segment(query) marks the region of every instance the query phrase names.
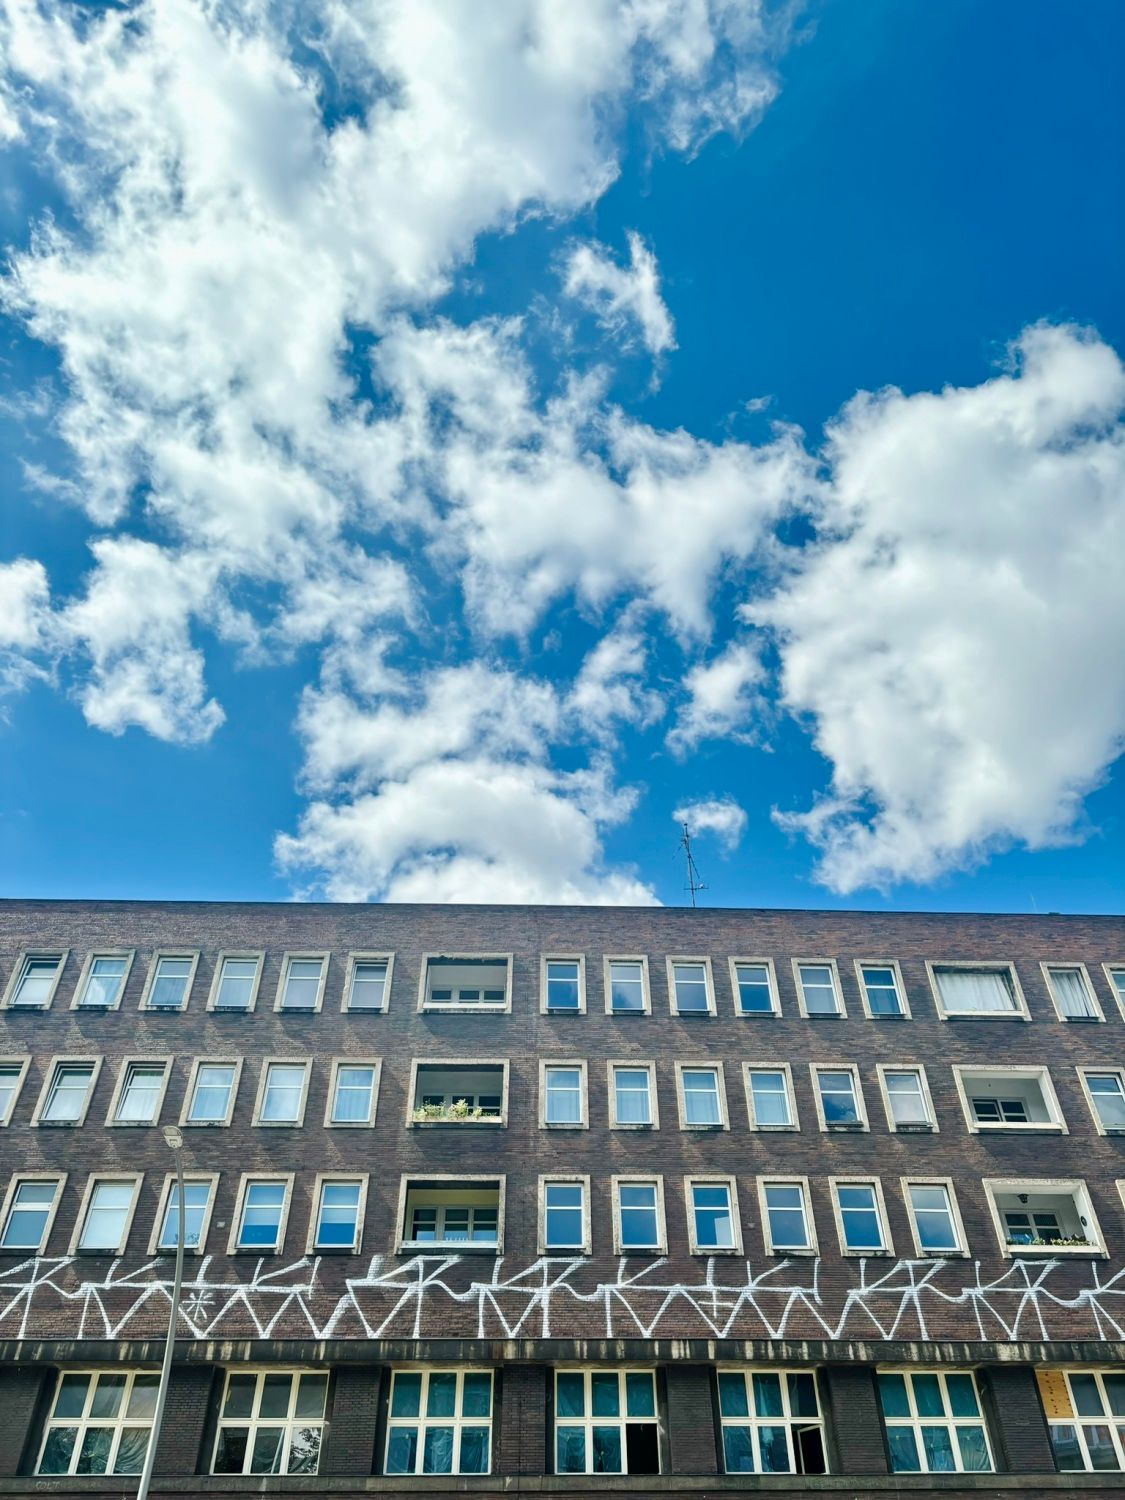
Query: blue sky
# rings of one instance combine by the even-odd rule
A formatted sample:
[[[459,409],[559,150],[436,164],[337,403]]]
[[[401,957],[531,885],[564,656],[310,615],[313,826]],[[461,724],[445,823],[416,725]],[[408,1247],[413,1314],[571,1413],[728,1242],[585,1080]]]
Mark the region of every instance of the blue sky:
[[[683,901],[675,812],[686,808],[714,903],[1120,911],[1125,804],[1119,760],[1125,731],[1125,426],[1121,57],[1125,20],[1116,4],[812,3],[798,10],[576,3],[562,10],[509,0],[468,30],[464,8],[431,3],[209,9],[180,0],[95,16],[7,0],[0,114],[0,227],[10,254],[0,375],[0,764],[3,894],[45,896]]]

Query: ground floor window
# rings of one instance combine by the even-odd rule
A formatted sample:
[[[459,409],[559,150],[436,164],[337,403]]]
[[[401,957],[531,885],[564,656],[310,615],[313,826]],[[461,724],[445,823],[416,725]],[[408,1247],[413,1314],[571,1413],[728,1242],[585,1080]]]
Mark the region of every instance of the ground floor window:
[[[993,1464],[974,1376],[969,1372],[909,1372],[880,1370],[878,1380],[891,1465],[893,1472],[991,1472]]]
[[[142,1471],[154,1413],[159,1379],[157,1373],[118,1371],[60,1371],[37,1469],[40,1475],[112,1474],[139,1475]]]
[[[741,1369],[718,1371],[718,1384],[725,1470],[730,1473],[827,1473],[823,1420],[819,1404],[815,1373]]]
[[[1125,1371],[1063,1370],[1039,1369],[1036,1373],[1057,1467],[1062,1471],[1125,1471]]]
[[[385,1471],[389,1474],[413,1474],[488,1473],[490,1469],[490,1444],[493,1401],[492,1374],[487,1370],[394,1370],[390,1396]]]
[[[232,1370],[227,1373],[212,1471],[217,1474],[317,1474],[324,1428],[328,1375],[322,1372],[249,1372]]]
[[[648,1370],[590,1369],[556,1371],[554,1400],[556,1473],[614,1473],[655,1474],[660,1472],[654,1371]]]

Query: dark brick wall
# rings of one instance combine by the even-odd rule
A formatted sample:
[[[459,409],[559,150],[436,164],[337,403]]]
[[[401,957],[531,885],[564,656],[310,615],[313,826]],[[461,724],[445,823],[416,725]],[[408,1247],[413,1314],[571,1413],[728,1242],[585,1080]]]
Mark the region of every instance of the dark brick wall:
[[[1015,1473],[1054,1473],[1055,1467],[1048,1429],[1039,1397],[1033,1369],[1025,1366],[995,1366],[983,1372],[981,1377],[982,1393],[997,1454],[997,1465]]]
[[[717,1443],[717,1427],[714,1403],[711,1367],[703,1365],[675,1364],[666,1369],[665,1378],[668,1415],[668,1441],[671,1471],[677,1474],[715,1474],[721,1467]]]
[[[204,1453],[204,1433],[208,1420],[216,1373],[210,1367],[173,1364],[171,1372],[159,1445],[154,1465],[154,1473],[180,1475],[206,1472],[210,1467],[210,1453]]]
[[[374,1466],[374,1447],[379,1406],[382,1371],[376,1365],[338,1368],[333,1375],[330,1417],[327,1440],[321,1458],[320,1473],[332,1476],[358,1476],[371,1474]]]
[[[548,1418],[549,1372],[544,1366],[509,1363],[502,1368],[500,1390],[499,1430],[494,1432],[494,1468],[498,1475],[534,1475],[549,1472],[553,1466],[547,1451],[549,1424]]]
[[[887,1474],[888,1468],[880,1405],[874,1369],[859,1365],[829,1365],[821,1372],[820,1391],[829,1430],[829,1447],[831,1467],[835,1472],[859,1475]]]
[[[34,1465],[37,1455],[31,1451],[39,1436],[38,1425],[39,1409],[46,1403],[48,1383],[53,1387],[54,1371],[41,1367],[6,1366],[0,1368],[0,1418],[3,1428],[3,1438],[0,1442],[0,1478],[14,1476]]]

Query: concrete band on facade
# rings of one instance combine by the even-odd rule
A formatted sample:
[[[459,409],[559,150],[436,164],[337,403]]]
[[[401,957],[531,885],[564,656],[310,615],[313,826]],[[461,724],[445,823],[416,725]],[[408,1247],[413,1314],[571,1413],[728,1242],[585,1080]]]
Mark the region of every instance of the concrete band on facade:
[[[0,1194],[22,1177],[66,1175],[43,1246],[27,1254],[0,1248],[0,1495],[130,1493],[134,1477],[36,1473],[62,1371],[156,1371],[163,1350],[174,1257],[152,1250],[173,1161],[157,1125],[180,1122],[197,1059],[240,1059],[230,1124],[185,1128],[184,1171],[214,1180],[202,1253],[187,1256],[169,1411],[157,1456],[153,1495],[268,1493],[620,1493],[927,1494],[1125,1494],[1122,1473],[1057,1472],[1040,1371],[1125,1371],[1125,1135],[1101,1130],[1080,1072],[1125,1066],[1125,1020],[1111,974],[1125,963],[1125,920],[1091,917],[649,909],[12,901],[0,904],[0,1060],[28,1059],[8,1123],[0,1128]],[[228,1370],[328,1373],[317,1474],[273,1477],[211,1474]],[[654,1370],[657,1474],[555,1474],[555,1370]],[[487,1474],[385,1473],[393,1371],[492,1370]],[[814,1371],[827,1474],[725,1473],[718,1369]],[[973,1371],[993,1472],[892,1474],[876,1371]],[[501,1179],[500,1248],[403,1245],[406,1182]],[[984,1183],[1081,1182],[1099,1243],[1028,1249],[1003,1243]],[[1046,1070],[1059,1115],[1058,1128],[970,1130],[963,1077],[974,1070]],[[504,1121],[415,1120],[417,1067],[502,1060]],[[944,1019],[936,1001],[932,965],[1012,965],[1023,1009],[1010,1019]],[[492,1010],[424,1008],[427,957],[502,956],[508,965],[505,999]],[[692,1253],[685,1179],[729,1179],[736,1187],[741,1253]],[[920,1254],[901,1184],[910,1178],[951,1180],[967,1253]],[[243,1177],[291,1177],[279,1252],[230,1252]],[[888,1253],[844,1254],[829,1179],[879,1180],[885,1204]],[[321,1175],[363,1177],[362,1236],[355,1254],[317,1250],[311,1235]],[[661,1179],[664,1241],[658,1254],[616,1249],[612,1179]],[[543,1250],[541,1178],[588,1178],[589,1254]],[[807,1180],[814,1252],[772,1254],[763,1227],[761,1179]],[[138,1179],[124,1248],[104,1255],[80,1248],[92,1177]],[[799,1130],[773,1133],[750,1128],[743,1064],[789,1064]],[[326,1125],[335,1060],[378,1060],[377,1105],[370,1129]],[[80,1126],[32,1123],[57,1059],[101,1059]],[[878,1068],[923,1067],[937,1129],[892,1132]],[[571,1130],[541,1126],[542,1061],[585,1062],[585,1121]],[[612,1126],[608,1062],[652,1066],[658,1128]],[[856,1070],[867,1128],[822,1130],[809,1066]],[[154,1123],[109,1124],[127,1060],[169,1059]],[[721,1065],[726,1120],[714,1129],[684,1128],[676,1065]],[[268,1059],[307,1063],[300,1126],[256,1124]],[[220,954],[262,954],[252,1011],[227,1014],[207,1008]],[[586,989],[581,1013],[543,1013],[543,957],[581,957]],[[780,1015],[739,1014],[730,959],[771,960]],[[1062,1020],[1043,965],[1082,966],[1101,1014],[1088,1024]],[[387,955],[389,991],[379,1012],[344,1009],[351,955]],[[910,1015],[874,1020],[866,1011],[857,963],[894,963]],[[67,954],[48,1006],[33,1011],[10,1004],[26,954]],[[645,1012],[606,1013],[606,959],[645,959]],[[327,955],[313,1011],[277,1009],[287,957]],[[842,1015],[803,1015],[793,962],[832,963]],[[157,954],[191,956],[191,986],[183,1010],[147,1009]],[[111,1009],[74,1005],[96,954],[129,954],[124,984]],[[707,1014],[673,1014],[668,959],[709,961]]]

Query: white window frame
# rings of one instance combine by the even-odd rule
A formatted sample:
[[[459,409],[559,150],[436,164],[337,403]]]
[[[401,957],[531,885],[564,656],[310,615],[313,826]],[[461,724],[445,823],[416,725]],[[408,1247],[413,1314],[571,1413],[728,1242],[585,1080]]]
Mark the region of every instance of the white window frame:
[[[815,957],[801,957],[791,959],[794,985],[796,992],[799,1013],[803,1019],[818,1021],[846,1019],[847,1013],[837,961],[831,958]],[[801,969],[812,966],[830,969],[834,992],[838,1009],[834,1012],[809,1012],[806,1006]]]
[[[309,1256],[361,1254],[369,1179],[368,1173],[339,1171],[317,1173],[314,1182],[305,1254]],[[318,1240],[324,1186],[341,1185],[359,1185],[359,1194],[357,1203],[354,1239],[350,1246],[321,1246]]]
[[[858,1066],[853,1063],[823,1061],[809,1064],[811,1081],[819,1128],[822,1133],[854,1133],[869,1132],[870,1127],[865,1098]],[[851,1076],[858,1119],[855,1123],[829,1123],[826,1119],[820,1085],[820,1074],[827,1073],[846,1073]]]
[[[295,1174],[264,1171],[243,1172],[240,1177],[227,1247],[227,1256],[277,1256],[283,1254],[289,1216],[292,1203]],[[241,1234],[248,1190],[251,1184],[268,1183],[283,1183],[284,1195],[279,1219],[277,1242],[273,1248],[258,1246],[240,1246],[238,1242]]]
[[[32,1127],[48,1129],[74,1129],[84,1125],[95,1093],[103,1062],[102,1055],[78,1054],[56,1054],[49,1058],[40,1092],[30,1123]],[[80,1114],[76,1119],[67,1121],[46,1120],[42,1117],[51,1093],[57,1071],[62,1066],[92,1066],[92,1072],[87,1086],[85,1098]]]
[[[604,1013],[618,1018],[629,1017],[650,1016],[652,1011],[651,986],[648,959],[644,954],[603,954]],[[612,1006],[611,966],[618,963],[632,963],[641,965],[642,997],[643,1004],[641,1011],[631,1010],[615,1010]]]
[[[963,960],[925,960],[925,967],[938,1017],[943,1021],[964,1022],[991,1022],[1032,1021],[1015,963],[1011,961]],[[1015,1009],[999,1012],[947,1012],[941,994],[937,973],[942,970],[972,970],[992,972],[1006,972],[1010,978],[1015,999]]]
[[[452,1250],[457,1254],[483,1254],[497,1259],[504,1253],[506,1174],[486,1171],[481,1173],[436,1173],[421,1171],[401,1174],[395,1234],[395,1254],[433,1254]],[[498,1192],[496,1246],[470,1241],[416,1241],[408,1238],[406,1232],[406,1208],[411,1187],[422,1185],[453,1189],[462,1184],[496,1184]]]
[[[319,1014],[322,1008],[330,964],[330,953],[326,951],[300,950],[287,950],[282,955],[273,1009],[277,1013],[293,1016]],[[292,964],[296,962],[319,962],[321,967],[314,1006],[286,1006],[284,1002]]]
[[[113,1432],[104,1473],[94,1477],[103,1478],[106,1488],[117,1488],[116,1480],[127,1477],[114,1474],[114,1466],[118,1457],[122,1438],[126,1431],[143,1431],[147,1433],[146,1451],[152,1440],[153,1417],[129,1419],[126,1415],[137,1377],[145,1375],[157,1380],[156,1371],[140,1368],[73,1367],[67,1366],[57,1370],[49,1407],[45,1418],[34,1471],[36,1477],[42,1479],[75,1477],[87,1432],[92,1428],[99,1429],[111,1428]],[[77,1433],[66,1474],[49,1476],[41,1473],[41,1467],[51,1432],[59,1428],[74,1428]],[[64,1377],[76,1375],[90,1377],[81,1415],[73,1418],[54,1418],[54,1412]],[[118,1415],[114,1417],[96,1417],[92,1415],[92,1405],[101,1375],[125,1375]],[[51,1486],[40,1484],[35,1489],[46,1489]]]
[[[559,1427],[582,1427],[585,1435],[586,1475],[593,1475],[593,1428],[597,1426],[615,1426],[620,1430],[621,1470],[609,1472],[604,1478],[628,1474],[626,1427],[629,1422],[651,1424],[657,1436],[657,1474],[667,1473],[662,1447],[660,1394],[654,1365],[618,1364],[610,1366],[588,1366],[560,1365],[554,1367],[549,1399],[550,1429],[553,1448],[549,1456],[549,1473],[564,1478],[573,1477],[578,1471],[561,1471],[558,1467],[558,1448],[555,1433]],[[619,1415],[615,1417],[594,1417],[592,1410],[592,1392],[591,1375],[615,1373],[618,1377]],[[645,1374],[651,1378],[654,1398],[654,1413],[652,1417],[629,1416],[627,1409],[627,1387],[624,1377],[628,1374]],[[557,1377],[561,1374],[582,1376],[584,1384],[584,1416],[560,1418],[558,1414]],[[657,1478],[656,1474],[638,1477]]]
[[[571,1015],[586,1015],[587,1006],[586,968],[585,954],[552,953],[541,954],[540,963],[540,1014],[564,1017]],[[576,1010],[553,1009],[548,1006],[548,966],[554,962],[578,964],[578,1004]]]
[[[538,1255],[566,1259],[579,1255],[588,1256],[592,1251],[591,1187],[589,1174],[551,1173],[539,1176],[537,1193],[538,1209]],[[556,1185],[565,1186],[579,1185],[582,1190],[582,1244],[578,1247],[550,1247],[547,1242],[547,1209],[546,1196],[548,1187]]]
[[[940,1130],[924,1064],[913,1061],[880,1063],[876,1064],[876,1072],[889,1132],[909,1134],[937,1134]],[[894,1118],[890,1094],[886,1082],[886,1074],[907,1072],[918,1074],[921,1094],[929,1117],[929,1124],[899,1124]]]
[[[338,1056],[331,1060],[330,1077],[323,1124],[326,1129],[370,1129],[375,1125],[377,1114],[381,1081],[381,1058]],[[338,1121],[333,1118],[340,1069],[350,1067],[367,1067],[373,1069],[373,1075],[369,1118],[362,1121]]]
[[[1117,974],[1125,975],[1125,962],[1108,962],[1101,965],[1111,994],[1117,1003],[1122,1019],[1125,1019],[1125,990],[1119,990],[1114,977]]]
[[[819,1257],[818,1234],[812,1203],[809,1178],[799,1173],[787,1174],[782,1173],[759,1176],[757,1180],[757,1191],[765,1254],[786,1258],[793,1256],[808,1257]],[[766,1189],[771,1186],[790,1186],[797,1185],[801,1187],[804,1216],[809,1239],[808,1247],[775,1247],[772,1239]]]
[[[764,1472],[760,1469],[738,1471],[726,1468],[726,1428],[749,1428],[756,1433],[757,1429],[782,1426],[786,1429],[788,1457],[792,1466],[785,1477],[797,1480],[805,1477],[799,1473],[796,1461],[795,1430],[816,1427],[819,1431],[825,1466],[824,1473],[831,1472],[826,1416],[818,1368],[809,1366],[775,1365],[720,1364],[715,1366],[716,1388],[716,1409],[719,1421],[719,1451],[723,1474],[744,1474],[755,1480]],[[773,1375],[778,1377],[782,1396],[782,1416],[762,1417],[756,1414],[753,1379],[754,1375]],[[806,1375],[811,1377],[817,1402],[817,1418],[794,1416],[792,1410],[788,1381],[790,1375]],[[747,1402],[747,1416],[728,1416],[723,1413],[719,1376],[742,1376]],[[760,1455],[759,1443],[753,1443],[755,1461]]]
[[[952,1064],[952,1070],[968,1133],[986,1135],[1007,1132],[1065,1135],[1069,1133],[1048,1068],[1044,1065]],[[1000,1121],[994,1123],[977,1121],[973,1113],[969,1086],[965,1083],[965,1074],[985,1074],[1016,1079],[1032,1079],[1038,1083],[1045,1105],[1053,1118],[1045,1122],[1033,1122]]]
[[[254,1109],[251,1124],[255,1128],[297,1129],[303,1126],[309,1088],[312,1063],[310,1058],[269,1056],[262,1059]],[[297,1119],[293,1120],[271,1120],[262,1118],[262,1110],[265,1102],[270,1072],[273,1067],[299,1068],[302,1072],[302,1082]]]
[[[1049,1258],[1060,1256],[1070,1258],[1107,1259],[1109,1254],[1086,1181],[1080,1178],[1039,1178],[1038,1177],[982,1178],[987,1205],[1002,1255],[1005,1259],[1045,1256]],[[1012,1245],[1007,1243],[1007,1231],[995,1198],[998,1193],[1021,1193],[1040,1192],[1072,1196],[1085,1202],[1075,1204],[1081,1218],[1084,1207],[1089,1245],[1063,1245],[1055,1243],[1039,1245]]]
[[[1106,1019],[1101,1002],[1096,992],[1089,972],[1085,963],[1077,960],[1069,961],[1041,961],[1040,967],[1044,983],[1059,1021],[1070,1025],[1076,1021],[1080,1024],[1104,1023]],[[1054,969],[1072,969],[1079,972],[1087,997],[1093,1007],[1093,1015],[1086,1017],[1072,1017],[1064,1014],[1051,972]]]
[[[680,1130],[701,1132],[730,1131],[730,1122],[724,1068],[722,1061],[708,1059],[690,1061],[674,1061],[674,1070]],[[719,1121],[714,1123],[688,1122],[684,1072],[709,1071],[715,1073],[719,1112]]]
[[[727,1174],[693,1173],[683,1176],[683,1188],[690,1254],[698,1256],[740,1256],[744,1254],[741,1216],[736,1177]],[[725,1187],[728,1191],[728,1200],[732,1224],[733,1244],[728,1247],[717,1247],[703,1246],[698,1241],[693,1190],[696,1185],[706,1187]]]
[[[494,1014],[511,1013],[512,1006],[514,953],[510,952],[488,951],[439,950],[421,955],[419,991],[417,1011],[438,1014]],[[489,960],[497,964],[504,963],[506,972],[505,997],[502,1002],[427,1002],[427,991],[429,987],[429,967],[432,960],[463,960],[476,961]]]
[[[799,1132],[801,1128],[793,1082],[791,1063],[768,1060],[746,1061],[743,1065],[743,1076],[749,1126],[751,1131],[768,1133],[783,1132]],[[751,1078],[751,1074],[760,1071],[780,1072],[784,1078],[791,1121],[788,1125],[761,1124],[757,1121]]]
[[[734,1013],[737,1019],[750,1022],[761,1021],[780,1017],[782,1013],[776,969],[773,958],[733,956],[728,959],[728,964]],[[738,966],[755,965],[762,966],[766,969],[771,1005],[769,1012],[748,1012],[741,1009],[739,995]]]
[[[643,1257],[667,1254],[668,1244],[663,1175],[649,1172],[613,1174],[610,1178],[614,1253],[619,1256]],[[655,1203],[657,1235],[659,1242],[656,1246],[625,1246],[622,1233],[620,1191],[623,1186],[656,1186]]]
[[[876,1174],[839,1175],[828,1177],[830,1195],[841,1253],[844,1257],[851,1258],[894,1257],[895,1250],[881,1180]],[[875,1207],[883,1239],[883,1247],[878,1249],[865,1248],[853,1249],[847,1245],[844,1226],[843,1211],[839,1201],[839,1189],[841,1187],[870,1187],[874,1189]]]
[[[208,1187],[208,1197],[201,1222],[198,1245],[184,1245],[184,1255],[203,1255],[216,1200],[220,1173],[212,1173],[189,1171],[184,1174],[185,1186],[204,1184]],[[175,1248],[161,1248],[160,1239],[165,1219],[171,1200],[171,1193],[178,1180],[175,1172],[166,1173],[160,1193],[147,1248],[148,1256],[175,1255]]]
[[[656,1083],[656,1066],[654,1061],[637,1059],[607,1059],[609,1128],[615,1130],[642,1131],[655,1131],[660,1128],[659,1107]],[[619,1068],[634,1071],[647,1071],[649,1079],[648,1094],[651,1118],[649,1122],[620,1122],[617,1118],[617,1094],[615,1072]]]
[[[154,950],[151,958],[139,1007],[140,1011],[150,1011],[158,1014],[162,1013],[177,1014],[185,1012],[189,1007],[197,973],[200,956],[199,950],[173,949]],[[189,961],[190,967],[185,986],[183,1001],[179,1006],[151,1006],[150,999],[156,980],[160,963],[166,960]]]
[[[206,1007],[206,1011],[224,1015],[237,1016],[250,1014],[255,1011],[260,991],[265,955],[262,950],[222,950],[217,955]],[[250,999],[245,1007],[223,1006],[217,1005],[224,965],[227,960],[256,963],[256,971],[251,983]]]
[[[469,1057],[459,1056],[450,1058],[430,1057],[412,1059],[406,1118],[407,1128],[467,1128],[506,1129],[508,1124],[510,1059],[499,1057]],[[418,1095],[418,1076],[421,1071],[436,1068],[461,1070],[490,1068],[500,1070],[500,1117],[457,1120],[449,1119],[419,1120],[414,1117],[415,1105]]]
[[[717,1008],[712,964],[709,956],[701,955],[667,955],[666,972],[670,1015],[689,1020],[717,1017]],[[702,1011],[683,1011],[679,1009],[675,978],[676,966],[688,964],[702,966],[704,973],[706,1008]]]
[[[451,1479],[458,1476],[484,1477],[492,1473],[494,1429],[497,1417],[497,1396],[495,1370],[489,1367],[434,1362],[426,1364],[397,1364],[391,1366],[388,1389],[386,1430],[383,1452],[382,1474],[395,1478]],[[456,1466],[437,1475],[424,1474],[423,1468],[427,1430],[429,1426],[454,1429],[454,1459],[460,1459],[462,1427],[488,1427],[488,1464],[485,1470],[466,1471]],[[418,1433],[415,1467],[411,1474],[389,1471],[390,1444],[394,1430],[401,1427],[414,1427]],[[454,1414],[447,1417],[429,1417],[426,1413],[431,1375],[456,1375]],[[422,1375],[419,1399],[419,1413],[413,1417],[395,1417],[391,1415],[395,1380],[398,1375]],[[488,1418],[463,1416],[464,1375],[488,1375],[490,1383],[490,1408]]]
[[[11,1255],[42,1255],[47,1245],[68,1177],[66,1172],[14,1172],[9,1182],[0,1211],[0,1239],[6,1233],[10,1216],[20,1185],[26,1183],[54,1183],[54,1194],[48,1209],[41,1237],[36,1247],[0,1247],[0,1254]]]
[[[588,1065],[585,1059],[548,1057],[539,1059],[539,1129],[558,1131],[589,1129]],[[547,1081],[548,1070],[565,1068],[579,1071],[580,1117],[577,1122],[552,1122],[547,1117],[548,1094]]]
[[[210,1464],[208,1473],[214,1477],[219,1443],[224,1428],[247,1428],[249,1433],[246,1449],[247,1460],[252,1455],[256,1433],[260,1427],[284,1427],[285,1431],[280,1451],[281,1471],[277,1478],[296,1478],[309,1476],[286,1476],[294,1429],[302,1425],[317,1426],[320,1430],[317,1470],[324,1450],[329,1424],[328,1398],[331,1386],[331,1375],[327,1369],[297,1366],[264,1366],[241,1365],[225,1368]],[[259,1412],[265,1375],[287,1375],[291,1377],[288,1414],[285,1418],[263,1418],[252,1413]],[[318,1419],[296,1418],[295,1406],[300,1387],[299,1377],[327,1375],[324,1414]],[[231,1376],[254,1375],[256,1379],[251,1417],[227,1419],[223,1417]],[[244,1468],[243,1473],[246,1478],[252,1477]],[[259,1474],[252,1476],[260,1479],[267,1476]]]
[[[96,1014],[109,1013],[120,1009],[128,983],[136,953],[135,949],[115,948],[98,948],[87,953],[70,1004],[70,1010],[84,1010]],[[124,966],[113,1003],[106,1006],[83,1004],[83,997],[92,974],[94,962],[103,959],[124,960]]]
[[[885,1418],[880,1392],[878,1396],[879,1423],[885,1431],[892,1426],[898,1428],[908,1427],[912,1430],[920,1463],[920,1469],[895,1471],[891,1469],[888,1437],[888,1472],[915,1475],[950,1472],[996,1473],[996,1459],[976,1373],[973,1369],[958,1368],[907,1366],[877,1366],[876,1383],[880,1374],[897,1374],[905,1377],[908,1391],[908,1402],[917,1410],[912,1377],[918,1374],[931,1374],[937,1376],[942,1389],[943,1405],[951,1411],[946,1375],[968,1375],[972,1379],[978,1410],[977,1418],[936,1417]],[[991,1468],[983,1471],[964,1471],[955,1428],[959,1426],[978,1426],[982,1429]],[[948,1433],[955,1467],[953,1471],[930,1470],[925,1463],[925,1447],[923,1432],[926,1427],[944,1427]]]
[[[12,1087],[11,1097],[7,1109],[0,1114],[0,1128],[8,1126],[12,1119],[26,1080],[31,1060],[30,1054],[12,1054],[0,1056],[0,1068],[8,1068],[15,1067],[18,1071]]]
[[[1109,1075],[1117,1078],[1123,1094],[1125,1096],[1125,1068],[1111,1065],[1102,1066],[1086,1064],[1076,1068],[1084,1096],[1098,1135],[1118,1135],[1125,1134],[1125,1124],[1115,1127],[1106,1127],[1101,1120],[1088,1079],[1088,1074]]]
[[[106,1128],[150,1128],[159,1124],[166,1094],[173,1060],[172,1055],[154,1056],[131,1056],[122,1057],[104,1124]],[[115,1118],[119,1106],[125,1094],[127,1080],[131,1069],[136,1067],[162,1069],[163,1073],[152,1118],[147,1120],[119,1120]]]
[[[119,1256],[124,1254],[131,1230],[144,1174],[124,1172],[103,1171],[89,1174],[74,1224],[68,1250],[69,1256]],[[107,1183],[131,1184],[131,1195],[120,1238],[114,1248],[83,1248],[80,1243],[86,1226],[87,1215],[92,1203],[95,1186]]]
[[[965,1258],[969,1255],[968,1242],[952,1177],[911,1174],[902,1176],[900,1180],[900,1188],[910,1227],[916,1256],[920,1259],[940,1259]],[[909,1190],[911,1186],[935,1187],[939,1186],[945,1189],[954,1231],[957,1238],[957,1246],[952,1249],[933,1250],[923,1248],[919,1236],[914,1209]]]
[[[226,1128],[230,1126],[237,1100],[243,1065],[242,1056],[196,1056],[192,1061],[178,1124],[184,1128],[200,1129],[209,1128]],[[234,1070],[229,1093],[226,1116],[223,1120],[192,1120],[189,1115],[196,1091],[199,1071],[207,1066],[229,1066]]]
[[[1110,1399],[1103,1378],[1106,1374],[1120,1374],[1120,1367],[1039,1365],[1036,1370],[1037,1377],[1063,1377],[1071,1410],[1069,1416],[1053,1416],[1047,1410],[1041,1383],[1037,1380],[1040,1400],[1044,1408],[1044,1417],[1050,1433],[1052,1452],[1059,1473],[1084,1474],[1102,1472],[1121,1472],[1125,1467],[1125,1433],[1121,1426],[1121,1418],[1113,1416]],[[1121,1467],[1116,1471],[1099,1470],[1093,1467],[1084,1428],[1094,1426],[1105,1427]],[[1071,1381],[1071,1376],[1089,1376],[1094,1378],[1103,1407],[1102,1416],[1079,1415]],[[1073,1428],[1075,1435],[1075,1441],[1085,1465],[1078,1469],[1063,1469],[1059,1467],[1052,1429],[1057,1426]]]
[[[70,948],[61,950],[47,948],[43,949],[27,949],[21,951],[7,983],[0,1008],[33,1011],[45,1011],[50,1009],[54,1001],[70,955]],[[15,998],[30,963],[36,960],[45,960],[58,954],[58,959],[54,977],[49,990],[47,999],[41,1004],[16,1004]]]
[[[864,1014],[870,1021],[884,1021],[913,1020],[906,988],[898,959],[874,958],[856,958],[854,962],[857,985]],[[876,1013],[871,1010],[863,970],[868,967],[889,969],[893,973],[896,991],[901,1009],[897,1016]]]
[[[347,954],[344,982],[341,994],[340,1009],[341,1013],[359,1015],[386,1015],[390,1008],[395,953],[386,951],[377,952],[352,951]],[[350,1002],[356,966],[366,963],[382,963],[387,966],[383,992],[383,1004],[379,1007],[351,1007]]]

